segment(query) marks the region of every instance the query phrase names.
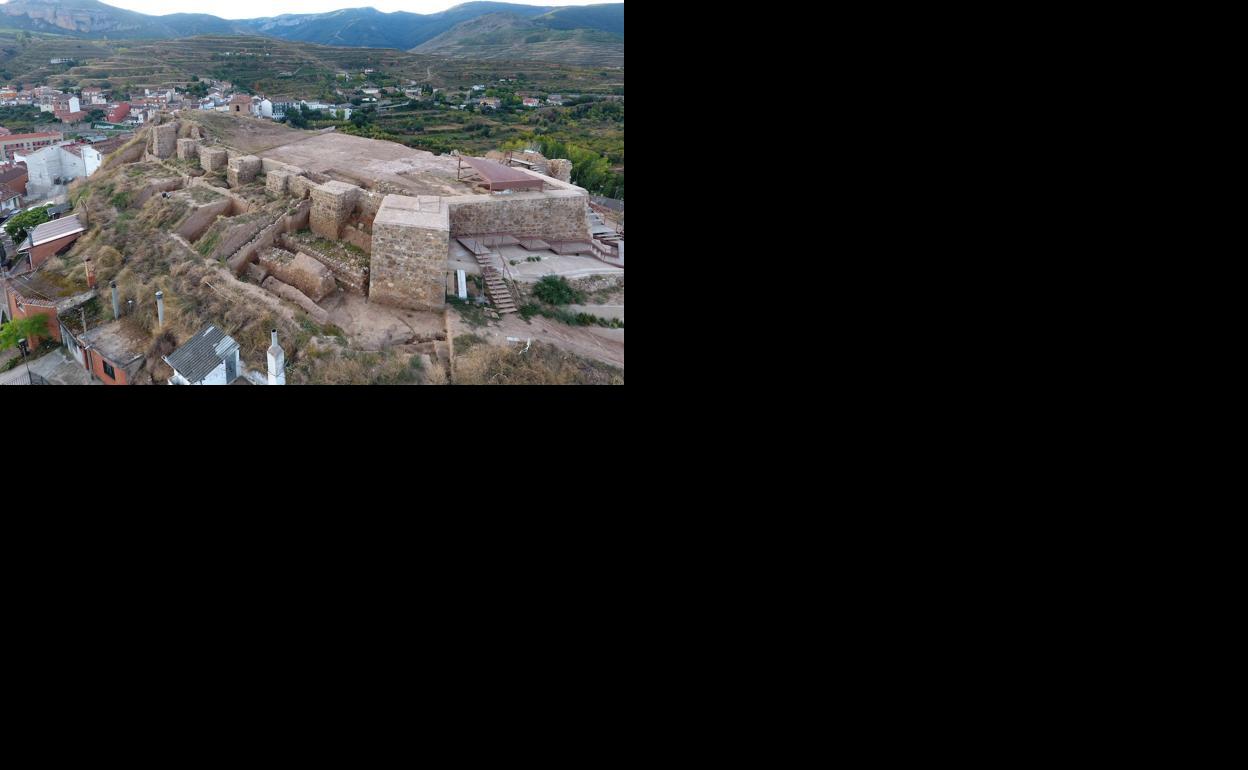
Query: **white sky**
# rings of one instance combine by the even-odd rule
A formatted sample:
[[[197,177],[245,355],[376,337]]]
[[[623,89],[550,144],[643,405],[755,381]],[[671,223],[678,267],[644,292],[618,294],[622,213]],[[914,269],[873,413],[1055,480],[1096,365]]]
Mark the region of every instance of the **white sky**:
[[[436,13],[460,4],[466,0],[101,0],[110,5],[151,15],[164,15],[174,13],[205,13],[228,19],[246,19],[297,13],[320,13],[352,7],[372,7],[383,12],[404,11],[423,14]],[[612,0],[505,0],[516,4],[550,6],[586,5],[617,1]]]

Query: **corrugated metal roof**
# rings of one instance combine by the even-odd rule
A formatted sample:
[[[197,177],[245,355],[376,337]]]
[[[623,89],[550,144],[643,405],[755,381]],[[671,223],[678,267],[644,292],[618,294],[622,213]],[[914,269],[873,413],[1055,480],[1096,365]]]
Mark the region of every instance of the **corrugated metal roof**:
[[[32,231],[30,236],[32,245],[37,246],[75,233],[82,232],[86,229],[79,221],[76,215],[65,217],[39,225]]]
[[[238,343],[223,331],[213,325],[209,325],[164,359],[176,372],[193,384],[201,381],[224,361],[226,355],[238,347]]]
[[[470,166],[482,176],[493,190],[516,189],[543,189],[543,181],[518,169],[506,166],[491,160],[465,156],[461,156],[464,163]]]

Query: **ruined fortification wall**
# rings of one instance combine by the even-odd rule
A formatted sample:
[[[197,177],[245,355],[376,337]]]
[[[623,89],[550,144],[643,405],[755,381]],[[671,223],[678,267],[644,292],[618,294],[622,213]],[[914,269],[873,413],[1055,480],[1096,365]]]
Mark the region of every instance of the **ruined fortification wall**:
[[[373,230],[369,296],[371,301],[412,309],[441,310],[445,305],[445,278],[450,236],[449,208],[443,199],[433,196],[411,197],[392,195],[386,197],[374,221]]]
[[[583,192],[571,190],[556,190],[542,193],[515,193],[507,195],[465,196],[445,198],[450,210],[451,232],[455,237],[501,233],[569,241],[589,239],[586,211],[587,197]]]
[[[247,265],[255,260],[259,253],[272,247],[281,235],[298,231],[307,227],[310,202],[301,202],[294,212],[282,215],[255,234],[253,238],[242,245],[228,258],[227,263],[236,276],[241,274]]]
[[[188,240],[197,239],[215,220],[218,216],[227,215],[234,203],[230,198],[223,196],[220,200],[208,203],[197,207],[195,211],[186,218],[176,232],[180,236]]]
[[[198,144],[194,139],[186,138],[181,138],[177,140],[177,156],[179,160],[197,160],[199,156]]]
[[[257,177],[263,167],[261,159],[253,155],[248,155],[229,158],[227,170],[227,179],[232,189],[249,183]]]
[[[369,285],[370,271],[368,260],[360,259],[349,259],[340,254],[322,251],[306,243],[301,242],[283,234],[278,237],[277,242],[281,247],[289,251],[306,253],[328,268],[342,289],[367,297]]]
[[[228,161],[228,152],[223,148],[205,146],[200,145],[200,162],[203,169],[208,172],[215,172],[226,168]]]
[[[331,271],[319,261],[304,253],[294,254],[284,250],[275,248],[268,248],[259,252],[258,264],[265,272],[294,287],[314,301],[319,301],[338,289]]]
[[[372,236],[355,225],[347,225],[342,230],[340,236],[341,240],[354,246],[370,254],[372,253]]]
[[[140,208],[152,197],[157,194],[181,189],[186,186],[183,178],[179,177],[152,179],[135,195],[131,202],[131,206],[136,209]]]
[[[320,324],[328,323],[329,317],[328,312],[319,307],[309,298],[296,288],[284,283],[272,276],[268,276],[261,284],[263,288],[281,297],[298,305],[311,315]]]
[[[560,181],[570,183],[571,179],[572,161],[565,159],[552,159],[547,161],[547,175]]]
[[[355,208],[361,189],[356,186],[336,181],[332,181],[311,188],[312,207],[310,223],[312,231],[317,235],[333,240],[338,240],[342,229],[347,223]]]
[[[287,181],[287,194],[298,199],[303,199],[309,197],[311,191],[315,184],[312,180],[305,176],[288,176]]]
[[[148,152],[157,158],[166,159],[173,156],[177,147],[178,131],[180,125],[177,121],[161,125],[153,126],[148,142]]]
[[[353,214],[358,223],[366,230],[370,229],[378,211],[387,195],[362,189],[358,195],[355,209]]]

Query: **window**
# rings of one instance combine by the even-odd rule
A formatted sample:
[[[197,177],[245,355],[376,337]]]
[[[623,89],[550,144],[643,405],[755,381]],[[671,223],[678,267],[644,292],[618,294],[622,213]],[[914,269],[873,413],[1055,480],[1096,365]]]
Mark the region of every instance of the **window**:
[[[116,380],[115,371],[108,361],[102,359],[101,363],[104,371],[110,379]]]

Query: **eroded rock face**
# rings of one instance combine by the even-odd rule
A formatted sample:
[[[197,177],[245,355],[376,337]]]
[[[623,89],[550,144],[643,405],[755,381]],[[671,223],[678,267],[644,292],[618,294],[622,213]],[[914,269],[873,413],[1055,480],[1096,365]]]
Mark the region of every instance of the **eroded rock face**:
[[[0,7],[0,13],[12,17],[23,17],[67,31],[79,33],[124,32],[144,32],[150,24],[145,20],[133,20],[123,17],[116,9],[108,8],[91,9],[85,8],[66,8],[60,5],[34,0],[12,0],[7,4]]]

